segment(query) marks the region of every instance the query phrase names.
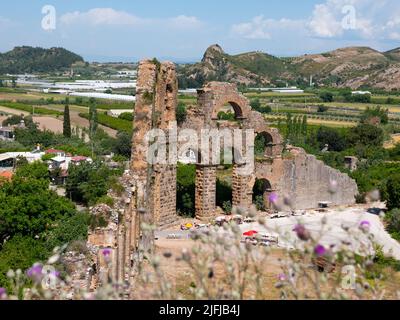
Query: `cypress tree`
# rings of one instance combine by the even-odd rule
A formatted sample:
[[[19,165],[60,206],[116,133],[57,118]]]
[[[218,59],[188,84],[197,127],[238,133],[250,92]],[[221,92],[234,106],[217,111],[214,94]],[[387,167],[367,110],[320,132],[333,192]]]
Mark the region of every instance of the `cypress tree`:
[[[97,130],[98,124],[97,114],[96,103],[94,99],[90,101],[89,114],[89,120],[90,124],[89,129],[89,135],[91,139],[93,138]]]
[[[307,120],[307,115],[305,115],[303,116],[302,127],[302,134],[305,136],[307,136],[307,125],[308,127]]]
[[[70,99],[66,98],[66,104],[64,108],[64,112],[63,127],[63,133],[64,137],[71,138],[71,128],[70,117],[69,104],[69,100]]]

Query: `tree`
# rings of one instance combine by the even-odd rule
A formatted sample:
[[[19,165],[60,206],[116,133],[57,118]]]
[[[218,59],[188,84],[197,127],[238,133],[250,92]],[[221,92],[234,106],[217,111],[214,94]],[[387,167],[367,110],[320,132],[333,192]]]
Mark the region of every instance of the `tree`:
[[[385,109],[380,106],[378,106],[374,108],[367,107],[364,111],[361,116],[361,122],[364,123],[369,123],[373,124],[374,120],[374,119],[378,119],[380,123],[385,124],[387,124],[389,121],[388,109]]]
[[[12,88],[16,88],[17,86],[16,80],[14,77],[12,80]]]
[[[369,146],[373,146],[377,147],[383,145],[384,137],[384,133],[382,129],[376,126],[369,124],[359,124],[359,125],[349,130],[348,139],[349,143],[354,146],[359,145]]]
[[[317,112],[322,113],[323,113],[329,110],[329,108],[327,106],[323,105],[319,105],[318,108]]]
[[[302,121],[302,126],[301,131],[304,136],[308,135],[307,134],[308,124],[307,122],[308,118],[307,120],[307,115],[304,115]]]
[[[259,109],[261,106],[260,100],[257,97],[256,99],[252,99],[250,103],[250,106],[255,110]]]
[[[64,112],[63,127],[63,133],[64,137],[69,138],[71,138],[71,128],[70,117],[69,104],[69,100],[70,99],[66,98],[66,104],[64,108]]]
[[[97,130],[98,124],[97,110],[96,103],[95,99],[91,98],[89,102],[90,103],[89,110],[89,135],[90,139],[93,139]]]
[[[327,145],[329,146],[329,150],[334,151],[342,151],[345,149],[346,145],[346,140],[343,135],[340,134],[336,129],[327,127],[320,127],[317,132],[317,139],[319,146],[320,149],[324,148],[326,144]]]
[[[3,183],[0,193],[0,244],[6,239],[18,234],[32,237],[39,236],[45,231],[49,229],[55,221],[63,217],[72,215],[76,212],[74,204],[49,189],[49,181],[43,169],[44,165],[39,163],[25,165],[18,169],[11,182]]]
[[[179,102],[177,106],[176,113],[176,117],[178,125],[179,125],[186,121],[187,115],[186,105],[184,103],[180,102]]]
[[[66,192],[68,197],[75,201],[88,205],[93,205],[97,203],[98,199],[106,195],[109,188],[112,171],[104,164],[100,162],[89,163],[85,162],[78,165],[71,165],[68,170],[68,177],[66,183]]]
[[[324,101],[322,102],[333,102],[333,94],[331,92],[325,91],[320,94],[320,98]]]
[[[132,142],[132,135],[124,131],[120,131],[122,132],[118,132],[117,137],[112,149],[115,154],[121,155],[125,157],[130,158],[131,154]]]
[[[42,241],[36,240],[31,237],[17,235],[4,243],[0,252],[0,287],[5,287],[9,289],[9,280],[6,275],[10,269],[15,270],[20,269],[24,271],[31,267],[35,263],[39,261],[44,261],[47,257],[48,253]]]
[[[0,87],[4,87],[3,81],[4,80],[0,79]]]
[[[385,199],[386,197],[387,205],[388,209],[391,210],[396,208],[399,209],[400,207],[400,174],[395,174],[390,177],[387,182],[386,190],[385,195],[386,193]]]

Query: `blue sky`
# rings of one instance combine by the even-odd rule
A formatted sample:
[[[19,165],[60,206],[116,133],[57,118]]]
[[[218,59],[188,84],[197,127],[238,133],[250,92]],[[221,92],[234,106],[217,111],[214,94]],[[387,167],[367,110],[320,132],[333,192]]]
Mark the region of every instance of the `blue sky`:
[[[147,1],[63,0],[30,1],[22,0],[14,0],[1,3],[0,18],[0,51],[4,52],[18,45],[27,45],[47,47],[61,46],[80,54],[89,60],[117,60],[132,61],[147,57],[167,58],[176,60],[187,61],[199,60],[207,46],[218,42],[225,51],[232,54],[257,50],[280,56],[287,56],[326,51],[346,46],[370,46],[379,50],[387,50],[400,46],[400,0],[269,0],[249,0],[245,1],[223,0],[157,0]],[[55,29],[47,30],[42,29],[42,20],[45,16],[41,10],[46,4],[55,7]]]

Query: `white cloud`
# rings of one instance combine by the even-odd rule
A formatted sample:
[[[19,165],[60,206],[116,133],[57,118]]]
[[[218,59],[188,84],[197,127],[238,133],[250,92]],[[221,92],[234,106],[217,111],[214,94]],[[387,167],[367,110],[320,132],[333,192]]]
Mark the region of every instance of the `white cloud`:
[[[185,30],[202,26],[203,24],[197,17],[191,16],[181,15],[174,17],[162,19],[145,18],[139,17],[124,11],[118,11],[112,8],[93,8],[86,12],[81,12],[79,11],[67,13],[61,16],[61,24],[70,26],[78,24],[86,24],[92,26],[155,26],[172,28]]]
[[[178,28],[186,29],[189,28],[196,28],[200,27],[204,25],[198,18],[193,16],[180,15],[176,17],[174,17],[169,19],[169,23],[171,27]]]
[[[250,21],[233,25],[231,29],[234,35],[246,39],[272,39],[283,35],[290,36],[291,32],[314,38],[329,39],[352,39],[367,40],[398,39],[400,32],[400,2],[397,0],[384,0],[380,1],[372,0],[327,0],[319,4],[316,4],[310,16],[304,20],[293,20],[284,18],[279,20],[266,18],[261,15],[254,18]]]
[[[336,18],[332,11],[327,5],[323,4],[319,4],[315,6],[312,18],[308,25],[312,32],[317,36],[330,38],[334,37],[339,36],[343,33],[343,29],[340,23]]]
[[[69,25],[84,23],[90,24],[95,26],[100,25],[132,25],[139,24],[143,22],[141,19],[133,15],[123,11],[118,11],[111,8],[95,8],[85,12],[81,12],[77,11],[68,13],[62,15],[60,19],[62,24]]]
[[[278,31],[282,31],[290,29],[292,30],[303,27],[303,21],[299,20],[282,19],[278,20],[272,19],[265,19],[263,15],[254,18],[249,22],[237,24],[233,25],[231,29],[233,35],[247,39],[271,39],[273,34]]]
[[[310,31],[312,36],[324,38],[335,38],[344,37],[349,33],[362,39],[371,39],[379,37],[385,37],[386,35],[382,33],[383,29],[382,27],[387,22],[382,19],[382,12],[385,17],[392,9],[393,5],[396,5],[395,0],[380,1],[370,0],[327,0],[325,3],[316,5],[308,25]]]

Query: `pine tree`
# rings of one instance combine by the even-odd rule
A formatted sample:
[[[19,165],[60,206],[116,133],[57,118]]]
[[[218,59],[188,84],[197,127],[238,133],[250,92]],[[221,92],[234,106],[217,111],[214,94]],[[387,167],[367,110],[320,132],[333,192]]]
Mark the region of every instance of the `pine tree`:
[[[69,100],[70,99],[66,98],[66,104],[64,108],[64,112],[63,127],[63,133],[64,137],[71,138],[72,133],[71,130],[70,116],[69,105]]]

